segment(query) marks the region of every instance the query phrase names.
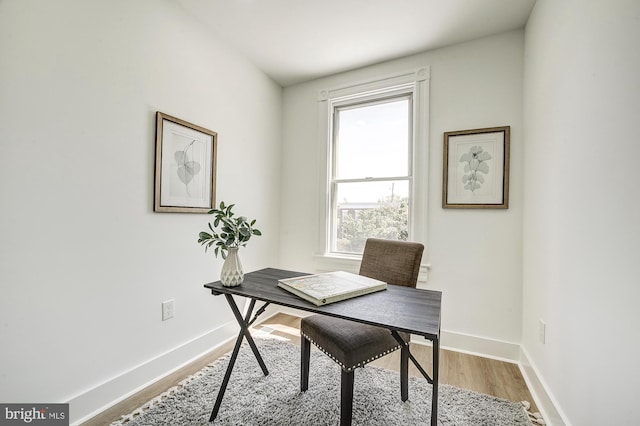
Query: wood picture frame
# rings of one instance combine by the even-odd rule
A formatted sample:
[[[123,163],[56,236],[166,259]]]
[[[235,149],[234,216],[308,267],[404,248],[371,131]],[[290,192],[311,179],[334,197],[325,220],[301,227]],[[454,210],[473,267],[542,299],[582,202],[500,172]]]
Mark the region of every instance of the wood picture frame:
[[[154,212],[206,213],[215,207],[217,148],[217,133],[205,128],[157,111],[156,118]]]
[[[470,209],[508,209],[509,203],[509,167],[510,145],[510,126],[496,127],[448,132],[444,132],[442,208]]]

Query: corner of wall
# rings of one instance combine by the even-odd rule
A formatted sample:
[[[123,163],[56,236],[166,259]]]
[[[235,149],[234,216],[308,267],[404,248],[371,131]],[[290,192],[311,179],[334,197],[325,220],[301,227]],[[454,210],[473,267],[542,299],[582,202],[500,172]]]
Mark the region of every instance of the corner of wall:
[[[531,360],[525,348],[520,346],[520,356],[518,364],[520,368],[521,372],[539,410],[548,426],[560,426],[569,425],[569,422],[565,420],[567,417],[562,414],[558,404],[545,383],[534,364]]]

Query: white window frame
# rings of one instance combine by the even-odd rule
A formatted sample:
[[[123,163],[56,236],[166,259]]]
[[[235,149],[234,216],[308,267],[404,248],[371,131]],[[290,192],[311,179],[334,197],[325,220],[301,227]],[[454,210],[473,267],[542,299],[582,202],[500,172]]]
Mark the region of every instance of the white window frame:
[[[410,94],[412,98],[412,137],[410,151],[411,158],[410,171],[410,187],[409,240],[426,243],[427,239],[428,165],[429,107],[429,90],[430,68],[426,66],[410,71],[337,88],[320,90],[318,94],[319,110],[319,122],[318,141],[320,164],[320,187],[318,237],[317,251],[320,264],[318,270],[333,270],[338,269],[355,271],[361,259],[361,255],[340,254],[331,252],[330,234],[332,225],[331,191],[332,173],[331,166],[332,162],[333,112],[335,107],[356,102],[364,102],[402,94]],[[424,255],[423,262],[427,259]]]

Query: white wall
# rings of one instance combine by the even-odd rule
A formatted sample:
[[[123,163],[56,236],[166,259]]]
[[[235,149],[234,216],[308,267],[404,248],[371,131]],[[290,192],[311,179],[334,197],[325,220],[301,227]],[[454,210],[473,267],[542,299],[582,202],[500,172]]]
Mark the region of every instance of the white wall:
[[[640,254],[640,192],[637,186],[640,125],[640,3],[635,0],[597,1],[564,1],[538,0],[526,27],[524,103],[525,133],[523,251],[523,348],[556,404],[565,422],[577,425],[629,425],[638,423],[636,398],[638,394],[640,347],[636,332],[640,316],[637,306],[640,295],[637,264]],[[541,318],[547,323],[546,345],[538,340],[538,323]]]
[[[0,2],[0,218],[0,402],[71,402],[72,422],[86,415],[112,395],[83,399],[85,392],[202,336],[210,336],[200,346],[172,353],[172,368],[229,336],[228,326],[235,323],[224,299],[212,297],[201,285],[217,279],[222,261],[205,254],[196,241],[198,232],[206,226],[206,215],[152,213],[153,189],[155,110],[170,114],[219,132],[217,199],[237,203],[237,212],[256,218],[264,236],[254,240],[240,253],[246,269],[255,269],[277,263],[279,175],[282,89],[265,75],[215,39],[172,1],[143,0],[83,1],[4,0]],[[159,371],[150,371],[112,391],[116,396],[155,377]],[[175,298],[176,319],[161,322],[161,301]]]
[[[428,239],[424,262],[432,264],[427,288],[443,290],[443,330],[519,344],[521,329],[521,227],[522,203],[522,103],[523,31],[515,31],[425,53],[354,71],[289,87],[284,90],[284,133],[280,260],[283,267],[312,271],[321,269],[328,264],[317,257],[320,189],[319,179],[321,175],[318,141],[318,91],[418,68],[428,64],[431,68],[430,91],[430,121],[428,219]],[[511,185],[510,208],[504,211],[460,210],[443,210],[441,206],[443,132],[497,126],[511,125]]]

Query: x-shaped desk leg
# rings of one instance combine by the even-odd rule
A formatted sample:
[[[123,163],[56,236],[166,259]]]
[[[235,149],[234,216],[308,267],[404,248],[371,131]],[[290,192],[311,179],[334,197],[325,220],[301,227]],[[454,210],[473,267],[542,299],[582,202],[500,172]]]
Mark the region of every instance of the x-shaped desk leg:
[[[407,349],[409,359],[410,359],[425,378],[429,384],[432,384],[432,401],[431,422],[431,426],[437,426],[437,408],[438,394],[439,372],[439,353],[440,349],[439,344],[439,336],[432,340],[433,346],[433,364],[432,377],[430,377],[410,351]],[[397,331],[391,329],[391,333],[401,346],[407,345]]]
[[[216,418],[234,366],[237,357],[242,343],[243,338],[246,338],[265,376],[269,374],[266,366],[261,356],[249,331],[249,323],[256,301],[255,299],[251,299],[250,305],[246,316],[243,318],[241,313],[231,294],[224,294],[227,301],[235,316],[237,321],[240,326],[240,331],[238,336],[220,389],[213,409],[209,421],[211,422]]]

